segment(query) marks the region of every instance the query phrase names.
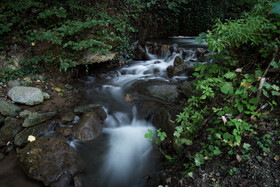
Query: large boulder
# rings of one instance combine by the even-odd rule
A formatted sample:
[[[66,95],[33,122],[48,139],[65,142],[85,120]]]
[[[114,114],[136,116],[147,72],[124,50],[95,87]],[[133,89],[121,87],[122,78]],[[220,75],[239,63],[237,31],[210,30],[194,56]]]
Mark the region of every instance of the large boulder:
[[[88,64],[101,63],[111,61],[116,57],[116,53],[103,54],[99,53],[94,53],[88,52],[84,55],[84,59],[78,62],[78,65],[83,64]]]
[[[148,87],[148,90],[151,96],[161,99],[167,102],[174,102],[178,96],[178,94],[176,85],[164,84],[160,84],[162,85],[153,85]]]
[[[107,115],[102,106],[98,104],[87,104],[85,105],[79,105],[74,108],[74,113],[78,115],[85,114],[83,113],[93,112],[97,113],[102,121],[104,121],[106,119]]]
[[[35,137],[36,138],[49,132],[53,130],[55,125],[57,124],[53,123],[48,124],[45,123],[41,124],[27,128],[20,132],[15,136],[14,143],[17,146],[21,146],[19,147],[25,146],[28,142],[28,137],[31,135]]]
[[[99,116],[96,112],[88,112],[83,115],[79,121],[79,123],[74,126],[75,134],[75,139],[84,141],[88,141],[92,140],[96,138],[101,134],[103,125],[102,122],[101,118]]]
[[[32,106],[33,105],[41,104],[42,103],[44,98],[43,95],[42,91],[40,89],[33,87],[15,86],[17,87],[13,87],[10,91],[9,89],[8,95],[12,100],[14,102]]]
[[[185,97],[189,98],[193,95],[192,91],[194,90],[194,87],[191,82],[184,81],[181,86],[181,90],[184,96],[187,96]]]
[[[17,106],[11,103],[9,103],[1,99],[0,100],[0,113],[5,116],[13,116],[17,115],[20,110],[21,109]]]
[[[47,186],[70,186],[70,182],[73,181],[74,175],[82,170],[84,165],[82,161],[75,150],[71,147],[66,139],[62,136],[58,134],[51,134],[46,136],[42,136],[30,143],[24,148],[21,150],[17,150],[18,155],[20,164],[28,176],[32,178],[43,182]]]
[[[4,125],[0,130],[0,141],[8,141],[13,139],[15,135],[23,129],[21,126],[21,120],[15,118],[11,118],[9,117],[5,119]]]
[[[158,99],[159,99],[165,102],[172,103],[176,101],[178,96],[177,86],[163,81],[155,80],[150,80],[148,81],[139,81],[133,84],[132,87],[134,90],[140,94],[145,97],[152,97]]]
[[[31,113],[24,121],[22,125],[24,127],[30,127],[36,125],[37,125],[51,119],[55,116],[56,113],[55,112],[51,112],[41,113],[40,114],[35,112],[36,113]]]

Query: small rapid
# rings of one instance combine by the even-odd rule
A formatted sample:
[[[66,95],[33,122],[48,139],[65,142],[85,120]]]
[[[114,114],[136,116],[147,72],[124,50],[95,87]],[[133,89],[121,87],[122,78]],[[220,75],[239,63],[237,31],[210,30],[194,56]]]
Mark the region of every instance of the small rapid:
[[[166,68],[172,64],[177,55],[185,61],[195,58],[193,50],[180,49],[174,44],[172,52],[169,50],[163,51],[160,55],[150,54],[149,48],[145,48],[149,60],[143,61],[136,61],[129,65],[123,67],[117,70],[117,76],[108,79],[104,82],[99,83],[97,77],[89,77],[85,83],[89,88],[86,92],[87,100],[91,103],[97,103],[103,106],[107,114],[107,118],[104,122],[103,134],[93,142],[79,145],[78,148],[88,164],[87,176],[83,179],[87,182],[86,186],[112,186],[116,187],[131,186],[154,186],[157,184],[156,179],[147,185],[147,176],[157,172],[159,169],[159,155],[149,140],[143,137],[151,128],[155,133],[156,130],[151,121],[141,118],[138,110],[134,103],[126,99],[131,91],[131,85],[138,81],[155,79],[168,82],[188,78],[185,76],[176,76],[171,79],[167,77]]]

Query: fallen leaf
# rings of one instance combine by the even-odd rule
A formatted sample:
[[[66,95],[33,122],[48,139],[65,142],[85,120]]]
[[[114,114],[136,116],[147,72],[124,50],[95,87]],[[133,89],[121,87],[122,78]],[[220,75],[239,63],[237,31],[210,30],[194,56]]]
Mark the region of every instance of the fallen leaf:
[[[243,161],[242,160],[242,157],[241,156],[237,154],[236,157],[236,158],[238,161],[239,162]]]
[[[171,178],[167,178],[166,181],[166,183],[171,183]]]
[[[29,135],[28,137],[28,141],[31,142],[35,141],[36,139],[33,135]]]
[[[280,159],[278,156],[275,156],[274,159],[276,162]]]
[[[228,123],[227,122],[227,120],[225,116],[223,116],[221,117],[224,124]]]
[[[239,73],[242,72],[242,69],[240,68],[238,68],[234,71]]]
[[[125,99],[126,102],[131,102],[132,100],[132,96],[130,94],[126,94]]]

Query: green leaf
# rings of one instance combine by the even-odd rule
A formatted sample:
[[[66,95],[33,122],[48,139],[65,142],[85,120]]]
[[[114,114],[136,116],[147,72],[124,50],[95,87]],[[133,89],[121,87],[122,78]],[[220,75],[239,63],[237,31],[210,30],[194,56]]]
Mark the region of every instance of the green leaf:
[[[203,95],[199,98],[203,100],[204,99],[206,99],[206,95]]]
[[[265,97],[266,96],[268,99],[269,97],[269,96],[266,90],[264,89],[262,90]]]
[[[273,91],[270,93],[274,96],[280,96],[280,92],[274,91]]]
[[[215,149],[213,153],[215,154],[213,155],[220,155],[221,153],[222,152],[218,149]]]
[[[253,86],[249,89],[253,92],[257,92],[258,89],[255,87]]]
[[[238,108],[239,112],[243,112],[244,108],[243,105],[238,105]]]
[[[261,98],[251,98],[249,101],[250,104],[255,104],[259,103],[260,99]]]
[[[272,61],[271,63],[271,67],[272,65],[276,70],[279,66],[276,61]]]
[[[225,94],[232,94],[233,92],[233,88],[232,83],[226,82],[221,88],[221,92]]]
[[[257,70],[255,73],[255,78],[260,77],[262,77],[262,73],[263,74],[261,70]]]
[[[228,79],[234,79],[236,76],[237,75],[233,72],[229,72],[224,75],[224,77]]]

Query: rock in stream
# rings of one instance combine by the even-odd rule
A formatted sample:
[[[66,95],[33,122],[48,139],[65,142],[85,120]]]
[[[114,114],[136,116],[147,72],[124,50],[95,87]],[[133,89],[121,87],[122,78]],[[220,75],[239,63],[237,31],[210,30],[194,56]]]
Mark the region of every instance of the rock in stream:
[[[20,164],[24,170],[30,177],[43,182],[47,186],[69,186],[75,175],[82,170],[84,165],[82,161],[79,157],[76,151],[70,146],[68,141],[62,136],[58,134],[49,134],[51,135],[39,137],[37,140],[30,143],[24,148],[22,150],[18,150],[17,152],[19,159]]]

